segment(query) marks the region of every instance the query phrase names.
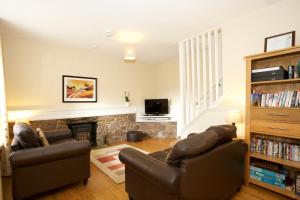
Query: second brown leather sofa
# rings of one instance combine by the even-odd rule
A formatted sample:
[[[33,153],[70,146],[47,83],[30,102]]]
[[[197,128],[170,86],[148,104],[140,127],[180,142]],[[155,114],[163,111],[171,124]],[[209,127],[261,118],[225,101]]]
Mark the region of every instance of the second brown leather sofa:
[[[15,139],[11,147],[13,151],[10,157],[12,172],[12,192],[14,200],[24,199],[40,193],[61,187],[76,182],[83,181],[85,185],[90,175],[90,145],[89,141],[77,141],[72,138],[70,130],[57,130],[55,131],[45,132],[46,137],[51,145],[49,146],[24,149],[20,149],[20,145]]]
[[[247,150],[247,145],[241,140],[233,139],[236,135],[236,128],[232,126],[219,126],[217,127],[212,127],[204,133],[194,135],[177,143],[172,149],[157,152],[147,155],[132,148],[128,148],[121,151],[119,157],[121,161],[125,164],[126,190],[129,194],[129,198],[135,200],[222,200],[227,199],[239,189],[243,183],[244,171],[244,157]]]

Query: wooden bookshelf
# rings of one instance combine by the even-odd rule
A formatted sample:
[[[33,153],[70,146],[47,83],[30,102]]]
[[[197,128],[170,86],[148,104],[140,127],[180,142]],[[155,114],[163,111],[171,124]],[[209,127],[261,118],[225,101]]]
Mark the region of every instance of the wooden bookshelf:
[[[285,138],[300,139],[300,136],[288,136],[281,134],[272,133],[266,132],[256,131],[252,131],[252,134],[256,134],[254,133],[259,134],[273,136],[281,137]]]
[[[287,166],[295,168],[300,169],[300,162],[298,161],[293,161],[285,159],[274,157],[258,153],[254,152],[251,152],[250,155],[250,157],[257,158],[259,159],[268,161]]]
[[[258,181],[254,179],[250,178],[249,181],[251,183],[268,189],[278,193],[289,197],[295,199],[300,200],[300,196],[298,195],[297,195],[291,191],[284,189],[274,186],[271,185],[263,182]]]
[[[300,83],[300,78],[296,78],[298,79],[289,79],[279,80],[267,81],[251,82],[251,85],[268,85],[283,84],[299,83]]]
[[[245,139],[249,146],[249,151],[246,156],[246,171],[245,169],[246,184],[254,184],[295,199],[300,199],[300,195],[296,195],[294,192],[274,186],[273,185],[258,181],[250,178],[250,163],[251,159],[257,159],[271,162],[282,165],[295,170],[296,171],[300,171],[300,162],[296,161],[287,160],[254,152],[250,152],[250,144],[251,138],[257,134],[265,136],[277,137],[280,139],[286,139],[290,141],[299,141],[300,137],[300,108],[272,107],[260,107],[251,105],[251,94],[253,90],[260,91],[264,93],[276,93],[288,90],[298,91],[300,88],[300,78],[269,81],[251,82],[251,71],[254,69],[259,69],[267,67],[282,66],[287,69],[289,65],[296,65],[300,60],[300,46],[295,46],[295,47],[269,52],[249,56],[245,57],[246,63],[246,100]]]
[[[272,109],[277,110],[275,109],[281,110],[279,109],[286,110],[299,110],[300,112],[300,107],[265,107],[255,106],[251,106],[251,109],[267,109],[271,110]]]

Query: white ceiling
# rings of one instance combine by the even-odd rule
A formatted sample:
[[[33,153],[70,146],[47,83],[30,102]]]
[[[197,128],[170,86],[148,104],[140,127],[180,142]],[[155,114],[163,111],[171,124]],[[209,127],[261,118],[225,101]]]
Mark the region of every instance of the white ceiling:
[[[268,6],[281,0],[0,0],[0,17],[2,20],[2,31],[6,34],[22,34],[23,37],[32,35],[31,36],[54,40],[77,46],[91,48],[93,45],[97,45],[99,50],[104,51],[117,56],[123,56],[125,45],[113,38],[106,38],[105,31],[108,27],[114,31],[126,30],[129,31],[135,31],[145,34],[143,39],[137,46],[137,59],[142,62],[151,63],[158,63],[172,58],[177,55],[177,42],[188,36],[199,33],[207,29],[219,26],[230,19],[250,13],[257,9]]]

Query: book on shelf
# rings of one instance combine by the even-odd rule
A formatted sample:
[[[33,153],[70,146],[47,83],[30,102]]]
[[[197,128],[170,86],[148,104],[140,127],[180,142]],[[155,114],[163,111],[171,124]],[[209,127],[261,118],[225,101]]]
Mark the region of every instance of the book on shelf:
[[[280,66],[276,67],[269,67],[257,69],[251,70],[251,73],[259,73],[263,72],[274,71],[279,70],[284,68]]]
[[[252,106],[265,107],[278,107],[291,108],[300,107],[300,91],[284,91],[277,93],[262,93],[257,91],[253,91],[251,95],[251,104]]]
[[[283,178],[279,178],[275,176],[267,174],[262,172],[258,172],[254,170],[250,169],[250,174],[252,174],[259,177],[267,179],[271,181],[281,183],[285,183],[285,177]]]
[[[288,74],[287,70],[283,69],[285,68],[281,66],[279,67],[271,67],[256,69],[251,70],[251,81],[254,82],[266,81],[281,80],[286,79],[288,78]]]
[[[259,181],[275,186],[279,187],[283,189],[285,189],[285,187],[286,187],[284,183],[271,180],[272,179],[266,179],[268,178],[258,176],[253,174],[250,174],[250,177],[258,181]]]
[[[278,141],[266,139],[263,139],[258,137],[255,137],[251,138],[250,146],[250,150],[251,152],[255,152],[263,154],[270,156],[294,161],[300,161],[300,145],[294,144]]]
[[[252,165],[250,167],[250,177],[256,180],[267,183],[272,185],[277,186],[281,188],[285,188],[286,175],[281,173],[276,172],[262,168],[256,167]]]
[[[271,177],[276,178],[283,180],[285,180],[286,176],[285,174],[277,172],[271,170],[265,169],[261,167],[258,167],[251,165],[250,168],[251,171],[257,172],[263,174],[267,177]]]
[[[285,189],[286,189],[287,185],[291,185],[290,178],[289,176],[290,172],[285,168],[281,165],[270,162],[257,159],[251,159],[249,172],[250,178],[266,183]]]
[[[297,189],[296,191],[295,188],[298,185],[294,183],[297,181],[297,174],[299,174],[300,173],[296,170],[291,168],[287,168],[283,165],[255,158],[252,158],[250,162],[250,167],[249,174],[250,178],[260,182],[263,182],[289,191],[293,193],[297,193]]]
[[[285,172],[287,171],[283,170],[282,166],[272,162],[267,161],[254,158],[252,158],[251,161],[251,166],[257,167],[260,168],[265,169],[276,172],[280,173],[285,174]]]

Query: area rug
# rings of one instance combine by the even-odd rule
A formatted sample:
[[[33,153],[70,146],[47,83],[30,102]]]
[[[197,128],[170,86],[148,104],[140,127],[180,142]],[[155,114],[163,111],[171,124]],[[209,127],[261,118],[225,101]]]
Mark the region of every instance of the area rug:
[[[115,183],[119,184],[125,182],[125,167],[121,162],[118,157],[119,153],[122,149],[130,147],[147,154],[148,153],[144,151],[126,144],[121,144],[123,145],[119,145],[106,148],[99,149],[95,149],[91,151],[91,162],[99,169],[105,174],[112,179]]]

